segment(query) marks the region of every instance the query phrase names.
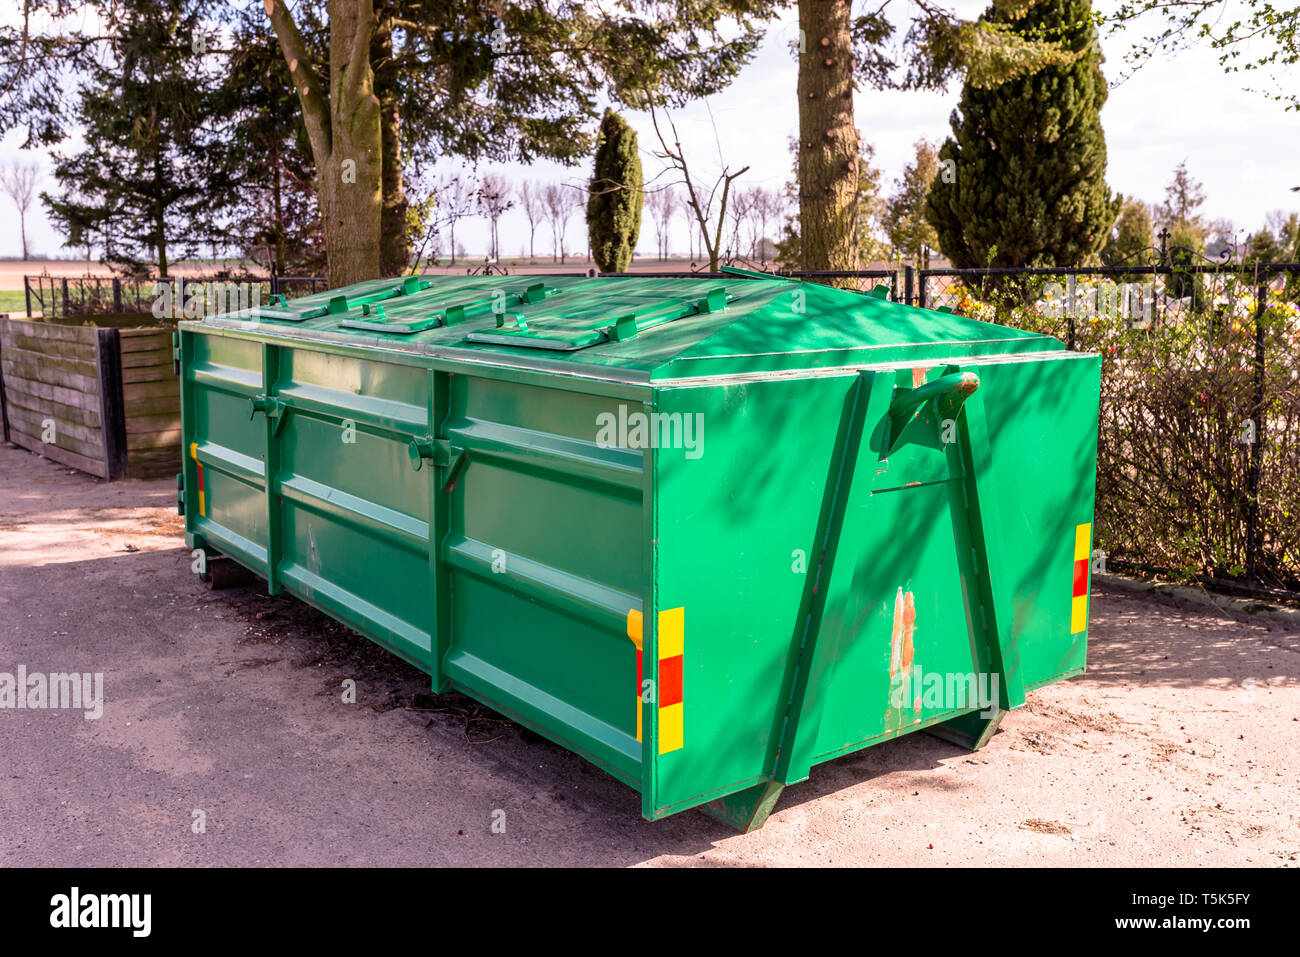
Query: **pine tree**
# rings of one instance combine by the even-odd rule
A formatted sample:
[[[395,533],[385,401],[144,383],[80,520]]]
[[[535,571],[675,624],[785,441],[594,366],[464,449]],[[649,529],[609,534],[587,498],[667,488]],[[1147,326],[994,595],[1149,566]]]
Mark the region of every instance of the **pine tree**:
[[[1165,293],[1174,298],[1190,298],[1193,308],[1200,308],[1204,298],[1204,279],[1200,275],[1187,271],[1185,267],[1199,265],[1203,261],[1206,229],[1198,210],[1206,198],[1202,184],[1192,178],[1184,161],[1176,167],[1171,181],[1165,191],[1165,199],[1158,209],[1160,221],[1169,231],[1167,250],[1167,263],[1173,271],[1165,277]]]
[[[228,179],[232,189],[221,197],[219,227],[222,240],[281,275],[319,275],[325,268],[324,241],[318,207],[313,160],[292,83],[275,38],[262,29],[260,8],[245,11],[235,26],[215,100],[215,114],[225,120],[208,146],[214,163]]]
[[[1089,0],[1039,0],[1017,11],[1010,5],[993,4],[983,15],[986,22],[1003,25],[1024,38],[1057,42],[1073,55],[1068,63],[1048,66],[1036,73],[996,85],[980,86],[968,80],[950,121],[954,135],[940,147],[940,163],[952,162],[953,177],[936,177],[927,205],[927,217],[937,230],[941,250],[957,267],[1042,265],[1077,266],[1095,255],[1104,246],[1119,210],[1119,197],[1113,199],[1105,182],[1106,148],[1099,113],[1107,95]]]
[[[1160,205],[1158,211],[1161,222],[1172,230],[1181,229],[1204,238],[1206,230],[1198,211],[1205,201],[1204,185],[1191,177],[1184,160],[1175,169],[1173,177],[1165,191],[1165,199]]]
[[[593,176],[590,184],[586,215],[591,253],[599,269],[605,272],[626,272],[639,236],[643,199],[643,178],[635,131],[615,112],[607,109],[600,128]]]
[[[127,8],[108,45],[108,55],[86,68],[75,116],[82,126],[85,147],[76,152],[56,152],[54,175],[62,195],[41,194],[52,220],[66,232],[71,246],[89,245],[93,235],[103,238],[106,259],[144,273],[149,263],[165,278],[171,263],[196,253],[214,204],[230,185],[213,165],[208,148],[214,116],[213,79],[202,65],[201,42],[205,25],[185,0],[165,0]]]

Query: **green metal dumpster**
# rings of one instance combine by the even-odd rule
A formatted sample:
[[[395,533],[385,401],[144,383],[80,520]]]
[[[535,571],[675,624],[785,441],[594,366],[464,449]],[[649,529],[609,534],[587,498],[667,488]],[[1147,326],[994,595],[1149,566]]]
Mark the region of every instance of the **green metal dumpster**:
[[[922,728],[966,747],[980,747],[1030,689],[1084,671],[1100,361],[1043,336],[802,281],[738,275],[726,278],[418,277],[373,282],[179,325],[185,454],[179,492],[189,545],[233,560],[429,673],[434,691],[457,689],[573,751],[639,791],[647,820],[697,806],[743,830],[761,826],[783,787],[808,779],[814,765]]]

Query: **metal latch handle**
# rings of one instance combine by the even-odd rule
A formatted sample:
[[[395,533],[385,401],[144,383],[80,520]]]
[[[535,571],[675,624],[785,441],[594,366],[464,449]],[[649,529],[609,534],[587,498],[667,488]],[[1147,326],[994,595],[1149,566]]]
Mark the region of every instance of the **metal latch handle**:
[[[431,460],[436,468],[447,470],[441,486],[441,491],[447,492],[453,487],[458,476],[468,459],[464,449],[453,445],[446,439],[436,439],[430,436],[414,438],[407,447],[412,466],[417,471],[421,470],[425,459]]]
[[[932,381],[911,389],[900,391],[891,401],[888,414],[889,433],[885,448],[886,458],[899,443],[902,433],[924,405],[934,399],[940,415],[946,418],[955,418],[965,400],[980,387],[979,377],[973,372],[954,371],[947,373]]]
[[[944,407],[943,412],[955,411],[967,397],[976,391],[980,385],[979,377],[974,372],[953,372],[917,387],[903,392],[895,396],[890,406],[890,414],[896,418],[908,416],[913,410],[933,399],[939,399]]]
[[[273,424],[273,434],[278,434],[282,427],[286,418],[287,407],[285,403],[273,396],[267,395],[258,395],[250,398],[250,422],[261,411]]]

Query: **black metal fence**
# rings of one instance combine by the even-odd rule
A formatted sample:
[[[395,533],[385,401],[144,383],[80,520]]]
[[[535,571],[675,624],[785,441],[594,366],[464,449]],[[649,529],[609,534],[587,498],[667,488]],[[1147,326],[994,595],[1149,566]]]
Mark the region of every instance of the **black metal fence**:
[[[89,276],[24,276],[26,315],[56,318],[109,314],[146,313],[154,311],[163,295],[170,296],[183,285],[199,289],[205,306],[214,283],[260,285],[259,296],[281,294],[293,298],[327,288],[327,280],[322,277],[255,276],[218,273],[210,276],[182,278],[179,288],[177,277]],[[163,293],[163,285],[171,286],[167,293]]]

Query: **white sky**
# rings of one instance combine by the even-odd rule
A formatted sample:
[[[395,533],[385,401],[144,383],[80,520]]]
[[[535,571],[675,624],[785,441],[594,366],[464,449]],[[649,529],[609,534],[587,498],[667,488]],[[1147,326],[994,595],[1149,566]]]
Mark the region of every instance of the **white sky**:
[[[1150,201],[1159,200],[1175,166],[1185,159],[1193,176],[1204,183],[1207,199],[1202,211],[1208,219],[1226,218],[1248,232],[1259,227],[1270,210],[1300,208],[1300,195],[1289,192],[1300,180],[1294,157],[1300,154],[1300,117],[1256,92],[1247,92],[1245,75],[1223,75],[1213,51],[1201,46],[1147,65],[1116,86],[1133,35],[1118,34],[1101,38],[1111,93],[1102,115],[1108,146],[1110,188]],[[725,93],[673,114],[690,161],[710,177],[717,174],[719,149],[732,168],[752,167],[738,185],[779,188],[790,174],[787,140],[797,129],[794,63],[787,47],[793,30],[793,11],[772,27],[758,56]],[[876,162],[889,186],[913,154],[913,142],[922,137],[941,142],[949,132],[948,119],[961,91],[955,82],[945,94],[858,91],[855,106],[858,126],[876,149]],[[481,167],[501,172],[517,183],[521,179],[582,181],[589,177],[589,163],[577,169],[544,162],[528,167],[517,165]],[[39,207],[29,213],[28,238],[34,254],[69,255]],[[513,209],[504,216],[500,231],[503,256],[515,257],[528,241],[523,213]],[[0,230],[0,256],[17,256],[20,250],[16,215],[7,197],[0,197],[0,221],[13,227]],[[631,114],[628,119],[638,130],[647,180],[663,165],[649,152],[656,144],[648,116]],[[473,218],[457,225],[457,240],[478,256],[486,249],[487,225]],[[0,141],[0,162],[21,156],[19,132]],[[953,5],[961,15],[974,18],[986,7],[985,0],[957,0]],[[639,253],[654,256],[655,240],[652,224],[644,218]],[[672,250],[686,253],[685,225],[679,220],[673,232]],[[550,254],[550,232],[544,227],[538,231],[536,252]],[[46,174],[40,188],[53,189],[48,156],[37,156]],[[570,245],[583,228],[576,215],[569,228]]]

